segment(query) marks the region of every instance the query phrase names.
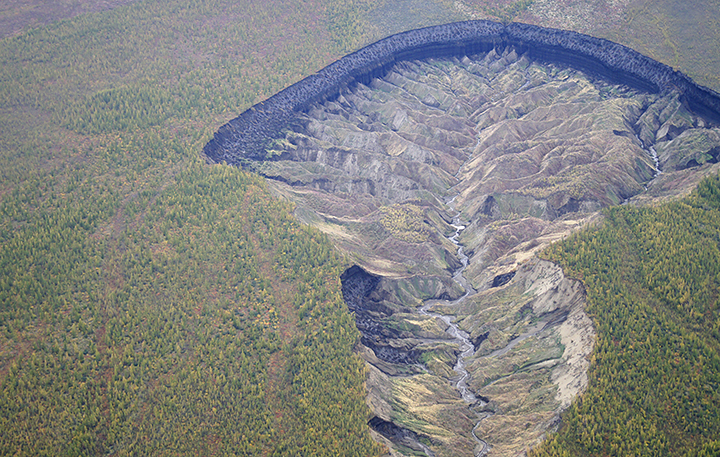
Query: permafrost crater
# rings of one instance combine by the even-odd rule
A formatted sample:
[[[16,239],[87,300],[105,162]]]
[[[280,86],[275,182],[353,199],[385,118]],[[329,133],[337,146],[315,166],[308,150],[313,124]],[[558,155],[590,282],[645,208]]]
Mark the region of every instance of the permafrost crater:
[[[546,246],[600,217],[596,210],[614,204],[651,202],[685,193],[705,174],[718,172],[720,153],[720,96],[683,75],[624,46],[576,33],[525,25],[472,21],[406,32],[379,41],[344,58],[248,110],[221,128],[204,150],[210,159],[246,167],[267,176],[275,193],[296,203],[296,217],[323,230],[354,264],[342,276],[342,293],[363,337],[358,350],[369,366],[368,401],[375,415],[369,422],[378,440],[386,442],[394,455],[519,455],[536,444],[560,423],[560,414],[585,387],[595,330],[584,310],[585,293],[580,283],[565,277],[559,267],[534,256]]]

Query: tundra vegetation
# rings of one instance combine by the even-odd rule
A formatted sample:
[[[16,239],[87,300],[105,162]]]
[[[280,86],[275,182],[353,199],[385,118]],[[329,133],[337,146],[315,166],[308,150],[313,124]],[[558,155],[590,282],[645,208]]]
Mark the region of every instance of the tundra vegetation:
[[[378,455],[382,449],[368,435],[364,364],[351,352],[359,336],[340,295],[341,260],[323,235],[294,221],[289,205],[272,198],[264,180],[233,167],[205,165],[198,155],[212,130],[225,119],[354,48],[362,36],[364,2],[315,2],[305,9],[282,2],[247,2],[241,7],[228,1],[140,1],[102,13],[77,16],[0,41],[0,391],[0,455]]]
[[[598,329],[598,338],[591,362],[589,389],[566,413],[562,430],[541,446],[532,456],[607,455],[716,455],[720,450],[720,347],[720,310],[718,306],[718,290],[720,278],[720,179],[716,176],[702,181],[694,192],[683,200],[655,207],[615,207],[606,211],[603,223],[554,245],[544,253],[545,257],[562,265],[567,274],[582,279],[588,294],[588,309]]]
[[[276,0],[233,2],[223,0],[143,1],[30,29],[0,41],[0,428],[0,455],[181,455],[379,455],[384,451],[368,437],[364,366],[351,351],[360,337],[341,300],[339,277],[346,265],[323,235],[294,221],[291,205],[276,201],[261,178],[231,167],[206,165],[198,154],[215,129],[243,110],[385,32],[406,29],[401,22],[374,27],[383,2],[371,0],[287,2]],[[640,309],[666,327],[642,327],[643,342],[633,336],[600,336],[602,358],[610,362],[593,370],[589,396],[569,412],[565,427],[542,452],[575,455],[612,453],[613,445],[639,455],[657,454],[659,448],[710,456],[716,449],[717,362],[703,350],[717,346],[717,327],[709,317],[718,311],[714,295],[685,303],[681,298],[715,285],[713,274],[691,260],[695,252],[678,245],[665,252],[686,252],[693,277],[708,279],[694,284],[672,268],[676,259],[661,259],[668,272],[633,270],[639,281],[626,287],[646,287],[655,294],[641,297]],[[630,378],[624,368],[609,373],[634,347],[659,334],[680,346],[655,365],[678,377],[661,382],[673,388],[686,380],[688,388],[646,393],[658,373]],[[628,20],[627,29],[638,50],[651,49],[659,32],[672,44],[678,26],[644,10],[633,18],[662,26],[642,28]],[[387,230],[409,238],[428,227],[416,206],[389,208],[381,222]],[[712,85],[717,51],[707,48],[707,60],[687,60],[684,46],[676,46],[679,65],[701,82]],[[663,274],[682,286],[678,301],[665,304],[659,281]],[[698,215],[704,197],[656,210],[624,210],[668,213],[693,208]],[[502,11],[509,17],[535,11],[542,23],[541,1]],[[720,30],[706,25],[718,16],[697,10],[703,25],[682,30]],[[693,227],[716,242],[712,220]],[[554,259],[571,252],[577,239],[550,252]],[[440,2],[421,2],[434,5],[438,17],[456,16]],[[619,323],[598,324],[599,332],[614,331]],[[635,311],[626,307],[616,312],[629,321]],[[600,319],[600,299],[593,299],[593,316]],[[628,385],[629,392],[616,399],[619,385]],[[612,253],[624,250],[601,238]],[[638,367],[648,367],[655,359],[638,360]],[[613,217],[621,222],[630,217],[621,211]],[[571,262],[572,272],[591,277]],[[656,243],[666,239],[658,227]],[[640,258],[645,251],[627,251]]]

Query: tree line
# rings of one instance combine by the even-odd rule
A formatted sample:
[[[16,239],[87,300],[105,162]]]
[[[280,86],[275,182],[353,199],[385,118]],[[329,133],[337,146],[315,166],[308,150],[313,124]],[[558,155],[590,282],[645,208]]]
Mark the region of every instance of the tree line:
[[[592,356],[589,388],[564,415],[562,429],[534,452],[533,456],[606,455],[717,455],[720,445],[720,309],[718,302],[720,279],[720,177],[706,178],[691,195],[683,200],[654,207],[641,208],[626,206],[608,209],[601,224],[550,247],[544,256],[562,265],[569,275],[582,280],[588,293],[588,308],[597,328],[597,342]]]

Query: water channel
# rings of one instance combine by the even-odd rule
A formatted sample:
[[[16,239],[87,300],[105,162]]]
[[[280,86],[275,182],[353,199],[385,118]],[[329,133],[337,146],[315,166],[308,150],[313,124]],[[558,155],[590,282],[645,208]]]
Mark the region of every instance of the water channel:
[[[451,226],[456,230],[454,234],[447,238],[458,248],[457,255],[462,265],[453,274],[453,280],[463,288],[465,292],[460,298],[451,301],[428,300],[419,310],[419,314],[440,319],[447,325],[446,331],[458,345],[459,355],[456,363],[453,369],[458,375],[455,386],[464,401],[470,406],[479,406],[481,410],[486,404],[484,400],[478,397],[468,388],[467,383],[469,373],[466,368],[465,360],[474,354],[474,347],[469,338],[469,334],[461,329],[452,321],[454,317],[430,311],[430,308],[438,305],[447,306],[454,306],[460,303],[475,291],[468,283],[463,274],[468,265],[469,259],[459,241],[459,236],[465,228],[460,219],[460,211],[453,218]],[[484,412],[479,418],[472,430],[472,435],[481,448],[475,455],[479,457],[485,455],[488,450],[488,443],[477,436],[475,431],[482,420],[490,414]],[[454,198],[447,204],[453,209]]]

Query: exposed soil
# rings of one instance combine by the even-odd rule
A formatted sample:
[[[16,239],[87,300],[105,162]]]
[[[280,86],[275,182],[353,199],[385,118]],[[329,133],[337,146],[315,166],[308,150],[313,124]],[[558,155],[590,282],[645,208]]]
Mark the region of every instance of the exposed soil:
[[[459,59],[433,59],[397,64],[386,77],[355,87],[334,100],[313,106],[275,142],[276,161],[255,163],[255,169],[270,178],[275,193],[294,202],[298,218],[323,230],[348,257],[350,265],[343,277],[343,294],[363,336],[361,354],[371,368],[368,401],[377,417],[378,438],[390,444],[395,454],[475,455],[485,450],[491,455],[517,455],[536,444],[559,424],[559,415],[587,385],[587,371],[594,338],[592,323],[584,311],[585,295],[581,284],[566,278],[557,266],[534,258],[545,246],[599,219],[598,209],[617,204],[647,203],[687,191],[700,175],[716,171],[720,135],[670,94],[654,95],[595,79],[567,67],[539,64],[511,48]],[[453,244],[455,210],[465,228]],[[459,284],[452,276],[462,266],[465,253],[469,261]],[[446,332],[466,332],[462,341]],[[469,375],[457,370],[459,359]],[[458,381],[469,389],[462,396]]]
[[[473,433],[490,443],[490,455],[515,455],[532,446],[558,424],[558,415],[587,385],[587,373],[594,329],[583,309],[584,294],[579,283],[568,280],[556,266],[535,259],[534,255],[550,243],[598,220],[597,209],[614,204],[649,204],[688,192],[705,175],[718,172],[720,133],[686,111],[677,98],[651,96],[620,86],[603,83],[563,67],[539,65],[509,49],[470,58],[411,62],[397,67],[386,77],[311,110],[303,123],[289,132],[284,145],[287,160],[261,166],[277,193],[297,203],[297,217],[323,230],[349,258],[349,271],[366,283],[345,297],[363,335],[364,346],[358,350],[369,364],[368,400],[376,416],[372,425],[391,443],[393,454],[475,455],[479,450]],[[662,15],[629,1],[598,2],[602,15],[579,2],[536,1],[520,20],[535,15],[535,22],[589,32],[601,17],[610,35],[634,27],[621,16],[630,2],[636,9],[637,33],[627,34],[631,43],[649,42],[641,30],[650,31],[650,53],[668,56],[666,64],[687,64],[671,58],[680,44]],[[0,7],[0,38],[7,38],[55,21],[127,5],[135,0],[76,1],[6,0]],[[413,27],[457,19],[445,2],[407,0],[377,12],[378,30],[393,33]],[[446,335],[446,321],[416,311],[425,306],[449,318],[468,334],[474,350],[467,358],[468,386],[480,403],[468,405],[456,388],[459,345]],[[458,303],[463,291],[451,278],[462,262],[448,237],[453,232],[448,198],[459,193],[456,205],[468,226],[460,240],[470,258],[466,276],[475,293]],[[717,60],[695,51],[693,58],[710,62],[697,73],[718,88]],[[282,372],[283,361],[276,355],[270,364],[271,388]],[[718,28],[684,27],[690,33],[717,35]],[[455,305],[432,308],[436,299],[451,300]],[[695,15],[714,17],[705,6],[695,8]],[[717,39],[703,39],[696,46],[713,46]],[[258,57],[267,56],[267,49],[258,48]],[[491,2],[505,8],[510,1]],[[95,336],[102,341],[103,328]]]

